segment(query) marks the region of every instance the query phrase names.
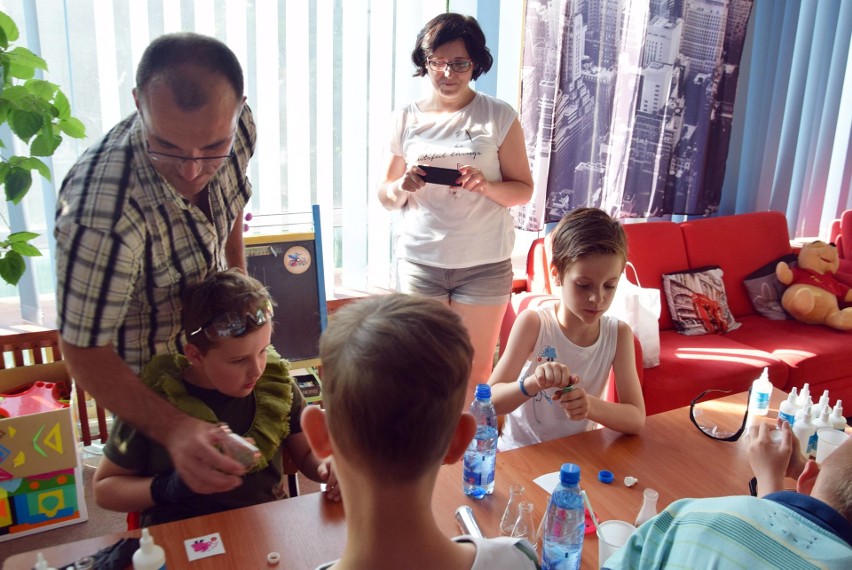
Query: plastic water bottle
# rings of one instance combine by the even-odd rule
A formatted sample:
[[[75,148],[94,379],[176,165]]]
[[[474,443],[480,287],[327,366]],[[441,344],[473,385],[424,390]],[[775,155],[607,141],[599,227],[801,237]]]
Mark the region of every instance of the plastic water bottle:
[[[779,407],[778,418],[787,422],[792,427],[795,422],[795,415],[798,409],[796,404],[797,400],[797,388],[793,387],[786,400],[782,401]]]
[[[815,453],[817,440],[816,435],[816,428],[811,419],[811,405],[800,411],[796,414],[796,420],[792,428],[794,435],[799,443],[801,452],[806,458]]]
[[[837,400],[835,405],[829,418],[829,421],[832,427],[840,431],[845,431],[847,424],[846,420],[843,414],[842,400]]]
[[[577,570],[580,566],[585,526],[584,504],[579,486],[580,470],[579,465],[564,463],[560,471],[560,482],[552,493],[547,509],[542,540],[542,570]]]
[[[143,528],[140,540],[140,548],[133,553],[132,560],[134,570],[161,570],[166,568],[166,562],[165,553],[163,548],[155,544],[147,528]]]
[[[476,499],[481,499],[487,494],[493,494],[496,462],[497,438],[497,416],[491,400],[491,390],[488,384],[480,384],[476,386],[475,399],[470,407],[470,412],[476,420],[477,426],[476,434],[464,455],[463,476],[463,490],[465,494]]]
[[[756,416],[768,415],[770,398],[773,388],[771,383],[768,378],[768,368],[765,367],[762,372],[759,378],[753,382],[751,396],[751,408],[750,413]]]

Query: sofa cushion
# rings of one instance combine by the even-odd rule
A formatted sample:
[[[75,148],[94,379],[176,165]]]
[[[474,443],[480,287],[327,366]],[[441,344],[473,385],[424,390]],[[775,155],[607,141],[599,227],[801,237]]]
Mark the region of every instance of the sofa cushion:
[[[783,255],[792,253],[786,219],[781,212],[759,212],[754,213],[690,220],[680,224],[689,262],[685,267],[720,266],[724,273],[724,281],[730,309],[735,317],[755,313],[743,282],[746,276],[758,268]],[[662,255],[659,248],[647,251],[647,255]]]
[[[783,256],[759,268],[747,276],[743,282],[753,306],[757,313],[771,320],[786,320],[790,318],[788,314],[781,305],[781,298],[787,286],[780,282],[777,277],[775,271],[777,264],[783,261],[789,265],[797,262],[797,256],[791,253]]]
[[[685,245],[679,225],[672,222],[649,222],[645,223],[623,224],[628,243],[628,260],[634,264],[641,287],[662,289],[662,274],[681,270],[689,266]],[[675,328],[667,304],[662,304],[659,322],[661,331]]]
[[[727,336],[732,340],[743,343],[764,351],[787,364],[789,371],[788,381],[784,387],[788,392],[793,386],[801,387],[804,382],[811,383],[811,393],[822,392],[824,383],[839,381],[841,385],[845,382],[844,390],[830,393],[832,400],[839,398],[852,402],[852,367],[850,367],[850,355],[852,351],[852,331],[841,331],[821,325],[810,325],[793,320],[779,321],[772,321],[757,315],[740,318],[743,327]]]
[[[706,389],[729,389],[735,392],[747,390],[753,381],[759,377],[763,368],[768,366],[770,381],[779,388],[787,384],[787,368],[779,358],[761,350],[732,340],[733,334],[723,335],[684,336],[672,330],[661,331],[661,343],[660,366],[643,370],[643,392],[647,415],[653,414],[688,405],[692,399]]]
[[[667,302],[676,330],[681,334],[690,336],[712,333],[726,333],[739,327],[728,307],[722,272],[718,267],[708,267],[663,275],[663,286]]]

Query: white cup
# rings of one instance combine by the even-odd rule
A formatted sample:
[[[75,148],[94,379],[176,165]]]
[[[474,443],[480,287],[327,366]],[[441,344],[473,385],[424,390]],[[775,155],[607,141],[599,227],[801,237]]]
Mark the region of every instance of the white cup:
[[[817,432],[818,440],[816,454],[816,462],[820,464],[843,443],[849,436],[844,432],[831,428],[820,428]]]
[[[597,533],[599,548],[599,567],[602,568],[607,559],[625,544],[637,527],[627,522],[619,520],[608,520],[600,523]]]

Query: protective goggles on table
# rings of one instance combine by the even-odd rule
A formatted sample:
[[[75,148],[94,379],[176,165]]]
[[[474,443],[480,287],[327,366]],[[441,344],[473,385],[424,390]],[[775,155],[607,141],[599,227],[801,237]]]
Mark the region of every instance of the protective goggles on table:
[[[749,389],[748,398],[743,406],[744,412],[740,409],[740,405],[736,403],[713,401],[722,394],[729,394],[732,390],[710,389],[704,391],[690,402],[690,420],[706,436],[716,440],[725,441],[737,441],[745,431],[748,417],[748,402],[750,401],[751,389]]]
[[[272,304],[266,301],[253,312],[243,314],[235,312],[230,312],[220,315],[188,334],[190,339],[202,333],[211,341],[231,337],[238,337],[244,334],[251,323],[256,328],[261,326],[273,317]]]

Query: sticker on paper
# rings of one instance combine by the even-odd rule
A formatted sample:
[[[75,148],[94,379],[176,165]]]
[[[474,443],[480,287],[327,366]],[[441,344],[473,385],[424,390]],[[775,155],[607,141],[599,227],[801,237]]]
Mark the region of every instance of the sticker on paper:
[[[287,271],[294,274],[299,274],[303,273],[309,269],[311,265],[311,255],[305,247],[301,246],[293,246],[286,251],[283,262]]]
[[[226,553],[219,532],[208,535],[189,539],[184,541],[185,548],[188,559],[192,561],[208,557]]]

